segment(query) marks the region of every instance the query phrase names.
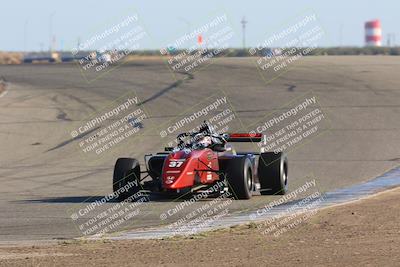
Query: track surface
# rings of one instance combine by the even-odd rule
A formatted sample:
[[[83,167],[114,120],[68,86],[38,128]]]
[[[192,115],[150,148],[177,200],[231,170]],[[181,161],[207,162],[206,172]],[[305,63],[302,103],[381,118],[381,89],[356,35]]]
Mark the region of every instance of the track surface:
[[[0,241],[34,240],[76,237],[80,235],[67,212],[89,197],[100,197],[111,192],[111,178],[116,156],[131,156],[141,158],[144,153],[160,151],[160,143],[151,141],[159,136],[157,132],[142,138],[140,142],[119,146],[94,162],[82,160],[77,150],[77,146],[69,134],[74,125],[83,121],[89,114],[98,111],[123,94],[135,91],[141,100],[147,100],[146,105],[150,117],[144,121],[144,128],[175,118],[183,111],[219,90],[224,90],[240,118],[246,125],[273,111],[291,100],[312,90],[331,122],[330,130],[290,153],[290,188],[303,185],[311,176],[315,178],[321,191],[328,191],[368,180],[400,164],[400,80],[397,76],[400,70],[400,63],[397,57],[374,57],[306,57],[292,69],[276,79],[267,83],[263,80],[250,59],[240,58],[219,59],[210,66],[190,76],[183,74],[172,75],[162,61],[140,61],[124,65],[91,83],[86,82],[75,65],[33,65],[0,66],[0,73],[10,84],[8,94],[0,99]],[[167,201],[153,201],[140,210],[144,216],[137,217],[132,223],[131,228],[160,225],[160,213],[176,205]],[[269,196],[257,196],[248,201],[235,201],[230,207],[231,213],[260,207],[277,197]],[[188,210],[196,208],[197,203]]]

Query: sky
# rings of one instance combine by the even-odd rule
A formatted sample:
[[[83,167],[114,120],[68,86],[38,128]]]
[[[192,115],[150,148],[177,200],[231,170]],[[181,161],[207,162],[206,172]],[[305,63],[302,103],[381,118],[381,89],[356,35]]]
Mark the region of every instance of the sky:
[[[392,44],[400,45],[400,17],[398,13],[400,9],[400,1],[392,0],[371,1],[349,0],[324,1],[320,0],[302,0],[258,1],[252,0],[242,1],[226,0],[218,1],[214,0],[192,1],[175,0],[163,1],[147,0],[139,1],[117,0],[112,1],[98,0],[78,0],[61,1],[39,0],[34,1],[24,0],[1,0],[0,28],[1,32],[0,51],[31,51],[48,50],[51,43],[58,50],[70,50],[77,46],[78,40],[82,42],[120,22],[129,15],[137,14],[139,18],[138,23],[146,29],[147,37],[140,44],[140,49],[158,49],[164,47],[184,34],[190,32],[209,21],[217,15],[226,14],[235,34],[229,43],[229,47],[242,47],[242,26],[240,22],[243,17],[247,19],[246,30],[246,47],[255,46],[264,40],[268,34],[277,29],[283,29],[285,25],[295,22],[299,15],[309,12],[316,14],[318,18],[318,23],[324,29],[325,35],[319,42],[317,46],[364,46],[364,23],[369,20],[380,19],[382,26],[382,43],[386,45],[388,33],[392,35]]]

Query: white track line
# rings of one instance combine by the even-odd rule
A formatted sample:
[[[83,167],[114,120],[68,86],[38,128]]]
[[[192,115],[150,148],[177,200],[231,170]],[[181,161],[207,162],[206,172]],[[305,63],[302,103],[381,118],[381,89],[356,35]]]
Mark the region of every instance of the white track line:
[[[4,87],[4,91],[0,94],[0,98],[4,97],[8,92],[9,91],[8,88],[9,87],[8,84],[9,83],[7,83],[2,80],[0,80],[0,82]]]
[[[391,188],[396,186],[400,186],[400,167],[397,167],[369,181],[344,188],[335,190],[324,194],[324,201],[315,207],[315,209],[320,209],[346,203],[352,202]],[[244,212],[240,214],[227,216],[215,221],[204,227],[198,227],[197,233],[238,225],[247,224],[253,222],[259,222],[277,215],[284,209],[291,207],[294,203],[286,203],[278,206],[272,211],[259,216],[254,216],[258,214],[254,211],[250,212]],[[83,237],[83,239],[89,239],[93,240],[102,239],[125,240],[136,239],[157,239],[179,235],[190,235],[191,233],[190,228],[188,231],[176,232],[167,227],[161,226],[149,229],[139,229],[121,232],[108,235],[96,235],[87,237]]]
[[[8,92],[8,90],[6,90],[0,94],[0,98],[4,97]]]

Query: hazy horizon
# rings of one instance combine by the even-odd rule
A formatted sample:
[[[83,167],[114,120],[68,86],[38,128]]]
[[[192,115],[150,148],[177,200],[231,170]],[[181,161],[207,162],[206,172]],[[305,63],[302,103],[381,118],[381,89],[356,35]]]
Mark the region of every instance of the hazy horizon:
[[[0,18],[3,39],[0,45],[0,51],[47,51],[52,43],[53,49],[68,51],[81,42],[86,40],[97,31],[113,25],[112,19],[115,21],[133,10],[139,16],[141,25],[145,28],[149,38],[142,42],[139,50],[156,50],[166,46],[169,41],[191,31],[216,12],[226,14],[236,34],[232,39],[230,44],[231,48],[242,48],[242,18],[246,17],[246,47],[256,46],[271,29],[288,21],[305,10],[311,9],[318,16],[319,22],[326,32],[326,37],[319,43],[319,47],[352,46],[364,46],[364,22],[378,18],[382,25],[382,45],[386,47],[389,35],[392,46],[398,44],[396,37],[400,38],[400,32],[397,26],[400,22],[400,18],[397,13],[400,7],[400,3],[393,1],[384,1],[372,3],[367,3],[359,0],[350,2],[341,0],[331,3],[316,1],[297,1],[295,7],[292,2],[287,0],[269,3],[261,1],[250,1],[239,4],[228,1],[220,1],[216,4],[209,0],[203,1],[200,5],[193,3],[182,3],[175,0],[167,2],[148,1],[135,3],[123,0],[117,3],[100,2],[92,0],[81,2],[75,0],[56,4],[52,1],[42,0],[32,2],[18,0],[4,3],[2,9],[7,11]]]

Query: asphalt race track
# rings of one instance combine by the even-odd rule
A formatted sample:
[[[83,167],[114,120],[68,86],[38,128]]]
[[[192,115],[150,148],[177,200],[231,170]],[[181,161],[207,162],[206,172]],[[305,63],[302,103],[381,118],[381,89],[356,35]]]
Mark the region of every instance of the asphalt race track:
[[[87,199],[94,200],[112,192],[112,173],[116,158],[130,156],[142,159],[145,153],[161,151],[166,142],[160,141],[159,126],[177,120],[190,113],[196,104],[223,91],[235,113],[237,130],[251,130],[247,125],[252,125],[270,113],[285,111],[286,104],[308,96],[316,96],[326,119],[318,136],[307,140],[288,151],[290,188],[296,188],[315,178],[318,189],[323,192],[369,180],[398,165],[400,161],[400,79],[392,79],[400,73],[400,63],[397,57],[383,56],[339,56],[313,57],[302,58],[294,67],[278,76],[272,73],[265,76],[256,67],[253,59],[243,58],[215,59],[211,65],[192,74],[179,73],[173,74],[162,60],[138,60],[119,67],[89,83],[82,76],[77,66],[73,64],[0,65],[0,74],[8,83],[8,92],[0,100],[0,242],[11,241],[65,239],[82,235],[71,218],[70,212]],[[85,124],[88,117],[112,105],[115,100],[128,94],[137,96],[147,115],[141,125],[141,134],[96,157],[85,157],[79,149],[78,140],[71,137],[70,132],[78,125]],[[171,222],[177,217],[161,221],[160,214],[175,206],[176,202],[156,199],[141,207],[140,215],[129,221],[128,229],[154,226]],[[229,208],[229,212],[236,213],[261,207],[279,196],[256,196],[247,201],[234,201]],[[188,213],[200,205],[204,200],[190,206],[184,212]]]

